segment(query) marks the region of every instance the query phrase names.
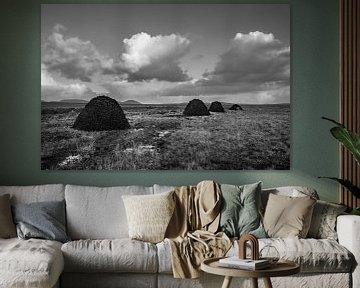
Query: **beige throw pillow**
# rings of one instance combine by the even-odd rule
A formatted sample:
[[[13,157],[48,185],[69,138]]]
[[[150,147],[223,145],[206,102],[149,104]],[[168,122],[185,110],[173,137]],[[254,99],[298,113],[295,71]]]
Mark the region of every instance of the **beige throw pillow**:
[[[14,224],[12,215],[11,210],[10,198],[9,194],[5,194],[5,195],[0,196],[0,238],[12,238],[17,236],[16,231],[15,224]]]
[[[306,238],[310,225],[312,214],[316,200],[310,197],[292,197],[270,194],[269,199],[267,204],[263,221],[264,227],[269,237],[288,238],[298,237],[301,238]]]
[[[164,238],[165,233],[169,222],[172,216],[174,210],[175,204],[173,196],[173,191],[164,193],[152,195],[126,195],[122,196],[126,212],[129,229],[129,238],[154,243],[161,242]]]

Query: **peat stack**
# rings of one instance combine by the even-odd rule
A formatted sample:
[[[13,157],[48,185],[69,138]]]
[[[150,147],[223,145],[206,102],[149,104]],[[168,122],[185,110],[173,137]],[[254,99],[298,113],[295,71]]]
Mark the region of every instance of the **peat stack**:
[[[82,110],[76,119],[73,126],[74,129],[89,131],[119,130],[127,129],[131,127],[130,126],[121,107],[117,101],[109,97],[105,96],[99,96],[92,99]]]
[[[210,114],[204,102],[198,99],[192,99],[187,105],[183,113],[184,115],[189,116],[205,116],[210,115]]]
[[[213,102],[212,102],[210,106],[209,111],[214,112],[225,112],[225,111],[221,103],[217,101]]]
[[[234,111],[239,110],[243,110],[243,109],[240,105],[236,104],[232,105],[229,109],[230,110],[236,110]]]

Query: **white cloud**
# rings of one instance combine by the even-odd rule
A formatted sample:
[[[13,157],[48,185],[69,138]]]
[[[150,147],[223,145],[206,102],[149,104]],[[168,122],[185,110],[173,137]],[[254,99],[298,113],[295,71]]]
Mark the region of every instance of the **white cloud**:
[[[54,79],[48,72],[44,64],[42,64],[41,67],[41,86],[54,86],[58,85],[56,81]]]
[[[190,42],[187,38],[174,34],[162,36],[163,35],[152,36],[146,33],[142,32],[132,36],[131,38],[123,40],[126,52],[122,54],[122,59],[126,68],[127,66],[131,72],[136,72],[142,68],[160,61],[168,60],[171,61],[175,61],[185,55],[188,50]]]
[[[190,40],[180,35],[173,34],[152,36],[143,32],[136,34],[129,38],[123,40],[124,48],[125,52],[121,55],[120,59],[114,59],[106,55],[101,54],[95,46],[89,41],[85,41],[77,37],[67,37],[63,34],[66,30],[64,26],[58,24],[54,26],[51,34],[42,42],[42,63],[46,65],[49,71],[59,73],[64,77],[89,82],[102,75],[115,75],[122,79],[127,79],[132,82],[137,81],[146,81],[155,79],[173,82],[180,81],[184,81],[190,78],[180,66],[180,60],[189,50],[190,44]]]
[[[158,96],[161,95],[161,91],[169,89],[177,84],[173,82],[164,81],[160,81],[156,79],[153,79],[148,81],[140,81],[136,82],[120,81],[110,82],[103,84],[104,89],[105,89],[118,100],[122,101],[126,100],[135,99],[143,103],[160,103],[164,99],[159,99]],[[169,99],[171,103],[172,100]]]
[[[265,85],[270,82],[285,85],[289,85],[290,75],[290,48],[284,45],[270,33],[266,34],[262,32],[257,31],[246,34],[237,33],[231,41],[228,49],[221,57],[214,70],[204,75],[209,83],[202,83],[205,85],[224,83],[237,83],[246,86],[253,86],[255,90],[257,85]]]
[[[183,36],[175,34],[154,36],[141,32],[123,40],[123,52],[117,60],[100,53],[90,41],[84,41],[77,37],[64,37],[65,27],[59,24],[54,27],[50,36],[42,42],[42,100],[57,100],[67,98],[77,98],[88,99],[96,95],[95,91],[106,91],[119,100],[138,99],[144,103],[155,102],[159,103],[169,96],[169,102],[190,97],[205,97],[223,99],[243,99],[247,103],[277,103],[290,101],[290,47],[283,44],[274,35],[257,31],[248,33],[237,33],[229,42],[228,48],[219,58],[217,63],[212,71],[204,73],[202,79],[191,79],[180,66],[181,58],[189,52],[191,41]]]
[[[255,104],[289,103],[290,99],[290,86],[279,87],[274,85],[262,90],[241,89],[236,85],[223,85],[205,86],[198,83],[193,83],[189,82],[178,83],[174,83],[174,85],[167,87],[158,92],[164,98],[172,98],[171,101],[178,102],[182,102],[174,99],[192,99],[195,97],[201,99],[206,102],[219,101],[232,103]]]
[[[265,43],[270,43],[274,41],[275,39],[273,34],[272,33],[266,34],[262,32],[256,31],[254,32],[249,32],[248,34],[238,33],[235,35],[234,40],[237,40],[241,41],[245,43],[251,43],[256,44],[260,42]]]
[[[152,36],[146,33],[142,32],[132,36],[131,38],[123,40],[125,51],[121,57],[123,67],[129,71],[129,81],[135,81],[155,79],[173,82],[178,81],[183,81],[189,78],[179,65],[179,61],[189,50],[190,40],[180,35],[173,34],[169,35],[160,35]]]
[[[97,94],[89,88],[86,84],[78,82],[74,83],[62,83],[54,79],[47,70],[46,66],[42,64],[41,69],[41,94],[42,100],[47,101],[58,101],[64,99],[84,99],[88,100]]]
[[[63,76],[69,79],[78,79],[84,81],[90,82],[93,75],[107,69],[111,70],[114,65],[114,60],[108,56],[102,55],[90,41],[84,41],[76,37],[70,37],[66,38],[62,33],[65,29],[63,25],[57,24],[54,27],[52,32],[48,38],[43,41],[42,48],[42,63],[46,65],[48,70],[60,73]]]
[[[58,23],[59,24],[57,24],[53,27],[53,31],[57,33],[62,33],[60,32],[66,31],[65,25],[64,27],[63,25]]]
[[[199,97],[202,95],[212,97],[215,95],[220,95],[217,97],[237,97],[248,103],[282,103],[290,101],[290,47],[283,44],[270,33],[268,34],[257,31],[246,34],[237,33],[234,38],[230,40],[227,51],[220,55],[218,62],[213,70],[203,74],[203,78],[195,81],[179,83],[163,91],[161,95],[176,96],[194,95]]]

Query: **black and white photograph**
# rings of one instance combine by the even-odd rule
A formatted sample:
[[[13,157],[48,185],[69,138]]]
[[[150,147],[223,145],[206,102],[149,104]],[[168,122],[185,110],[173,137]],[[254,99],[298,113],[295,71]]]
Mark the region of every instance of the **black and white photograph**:
[[[290,170],[290,6],[285,4],[41,4],[41,170]]]

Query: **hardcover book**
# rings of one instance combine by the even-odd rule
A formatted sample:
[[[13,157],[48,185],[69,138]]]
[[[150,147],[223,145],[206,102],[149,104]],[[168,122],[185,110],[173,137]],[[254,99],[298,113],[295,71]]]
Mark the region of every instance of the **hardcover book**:
[[[232,256],[234,257],[224,258],[219,260],[219,265],[223,267],[235,268],[239,269],[256,270],[268,268],[271,264],[269,260],[265,259],[254,260],[248,259],[241,259],[237,256]]]

